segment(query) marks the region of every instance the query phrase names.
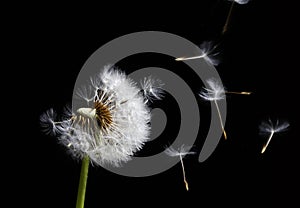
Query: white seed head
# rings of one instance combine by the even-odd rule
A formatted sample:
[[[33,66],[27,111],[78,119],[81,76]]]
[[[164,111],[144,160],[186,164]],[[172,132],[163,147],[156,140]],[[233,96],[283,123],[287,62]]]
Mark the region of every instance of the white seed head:
[[[222,85],[215,79],[211,78],[206,81],[209,87],[210,88],[203,88],[203,92],[202,90],[199,94],[199,96],[202,98],[206,100],[211,101],[220,100],[225,98],[225,91]]]
[[[289,123],[285,121],[283,122],[279,122],[279,120],[276,120],[276,123],[272,122],[271,118],[270,120],[269,118],[268,121],[263,121],[259,127],[260,133],[277,133],[281,132],[286,131],[290,124]]]
[[[182,145],[181,147],[177,149],[177,150],[172,147],[168,147],[164,152],[169,156],[173,157],[178,156],[183,156],[191,154],[196,154],[196,152],[190,152],[187,150],[191,148],[191,147]]]
[[[110,66],[106,66],[103,71],[96,76],[90,79],[90,84],[80,89],[77,94],[79,98],[87,102],[87,106],[83,106],[72,113],[66,111],[65,119],[61,121],[54,121],[55,117],[53,110],[50,110],[41,116],[41,125],[47,132],[57,136],[62,144],[66,146],[71,155],[80,159],[86,155],[90,158],[92,163],[99,165],[110,164],[114,166],[118,166],[123,162],[130,160],[134,153],[142,148],[145,142],[149,139],[150,129],[150,110],[145,101],[146,98],[140,92],[146,90],[138,88],[136,83],[119,70]],[[145,88],[156,89],[152,81],[147,81],[152,83]],[[160,97],[160,93],[154,90],[153,97]]]

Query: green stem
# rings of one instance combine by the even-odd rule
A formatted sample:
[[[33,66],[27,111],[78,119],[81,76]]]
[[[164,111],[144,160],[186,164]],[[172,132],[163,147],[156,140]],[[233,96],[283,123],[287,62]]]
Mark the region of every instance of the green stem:
[[[87,182],[88,175],[89,161],[89,157],[87,156],[85,156],[82,161],[81,171],[80,175],[80,179],[79,183],[77,199],[76,208],[84,208],[85,195]]]

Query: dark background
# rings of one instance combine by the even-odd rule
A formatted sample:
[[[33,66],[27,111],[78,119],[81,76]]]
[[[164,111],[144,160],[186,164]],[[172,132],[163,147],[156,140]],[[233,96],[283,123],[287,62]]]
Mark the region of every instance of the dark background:
[[[26,56],[23,63],[28,66],[19,75],[27,78],[24,84],[17,85],[19,94],[27,93],[23,88],[29,86],[29,91],[27,101],[18,112],[26,119],[22,125],[25,129],[22,134],[30,135],[19,142],[22,150],[28,146],[30,150],[23,154],[18,151],[18,164],[11,164],[17,168],[15,180],[19,182],[18,190],[24,198],[24,202],[41,207],[75,207],[80,170],[80,164],[69,157],[62,146],[58,145],[56,139],[40,133],[39,120],[40,114],[50,108],[61,109],[66,103],[70,103],[76,78],[81,68],[90,55],[104,44],[120,36],[135,32],[152,30],[172,33],[183,37],[199,45],[204,41],[211,40],[220,41],[221,64],[216,67],[226,88],[233,91],[250,91],[254,93],[249,96],[231,95],[227,97],[227,117],[226,126],[228,142],[222,138],[214,153],[203,163],[198,163],[198,154],[184,159],[187,177],[191,191],[185,192],[180,163],[159,175],[142,178],[133,178],[117,175],[102,168],[90,166],[85,207],[121,206],[159,206],[163,205],[172,206],[181,203],[185,206],[213,206],[217,204],[224,206],[259,206],[265,204],[273,207],[279,200],[285,204],[290,203],[296,195],[298,174],[296,173],[298,153],[296,142],[296,113],[295,89],[297,82],[292,81],[295,76],[293,67],[286,61],[288,55],[284,53],[285,41],[281,41],[283,30],[277,28],[285,23],[277,21],[279,14],[275,13],[272,1],[263,1],[253,0],[248,4],[235,6],[228,33],[220,36],[231,3],[224,0],[201,0],[196,3],[182,2],[164,6],[157,2],[142,2],[138,4],[112,5],[77,5],[81,9],[50,5],[42,5],[34,11],[28,10],[16,22],[22,26],[16,30],[21,33],[16,39],[24,44],[21,48],[21,56]],[[183,77],[196,95],[203,86],[199,80],[195,80],[192,72],[183,62],[175,62],[173,58],[156,54],[141,54],[116,64],[127,72],[144,67],[157,66],[169,69]],[[264,155],[259,154],[267,137],[259,135],[258,128],[260,121],[270,117],[290,121],[291,126],[287,132],[275,135]],[[167,110],[168,122],[164,136],[173,135],[175,130],[172,126],[178,127],[179,116],[172,102],[172,98],[167,96],[164,101],[152,105]],[[146,144],[143,154],[150,154],[162,148],[166,138],[160,137],[154,143]],[[210,124],[201,123],[200,131],[195,150],[200,151]],[[201,119],[209,121],[209,104],[198,99]],[[183,68],[187,71],[184,75],[179,73]],[[31,109],[28,113],[23,109]]]

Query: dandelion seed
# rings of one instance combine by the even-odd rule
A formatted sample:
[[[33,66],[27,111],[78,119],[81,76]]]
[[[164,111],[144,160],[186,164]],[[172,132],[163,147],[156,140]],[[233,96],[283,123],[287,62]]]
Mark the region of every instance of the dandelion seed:
[[[216,107],[218,114],[221,126],[223,133],[225,139],[227,139],[227,135],[224,126],[223,121],[219,108],[217,101],[225,98],[225,94],[232,94],[249,95],[252,93],[250,92],[243,92],[225,91],[225,90],[221,84],[215,79],[208,79],[207,82],[209,88],[203,88],[203,91],[200,92],[199,95],[202,99],[209,101],[213,101]]]
[[[218,114],[221,126],[223,133],[225,139],[227,139],[227,136],[222,119],[222,118],[217,101],[225,98],[225,91],[223,87],[217,80],[213,79],[208,79],[207,82],[210,88],[204,88],[204,91],[200,92],[199,95],[199,96],[205,100],[212,101],[214,101]]]
[[[42,131],[46,134],[51,135],[49,136],[54,136],[59,134],[63,134],[65,132],[66,122],[57,122],[56,120],[58,117],[57,113],[51,108],[44,113],[42,114],[40,118]]]
[[[141,85],[142,91],[143,93],[146,98],[146,102],[151,102],[154,100],[152,99],[161,100],[163,96],[163,92],[162,88],[164,84],[160,81],[162,80],[154,79],[153,77],[149,76],[150,77],[145,77],[142,82],[141,80]]]
[[[225,34],[227,32],[229,23],[233,12],[233,10],[235,3],[242,4],[246,4],[250,1],[248,0],[230,0],[228,1],[232,1],[230,9],[227,16],[226,21],[223,28],[222,34]]]
[[[140,149],[149,138],[150,126],[149,128],[150,116],[150,110],[146,104],[150,100],[162,98],[161,81],[158,85],[155,79],[149,78],[144,80],[142,88],[138,88],[136,84],[118,69],[110,67],[105,67],[104,71],[98,75],[95,79],[91,79],[90,85],[84,87],[77,92],[78,97],[87,102],[92,102],[92,106],[82,107],[73,112],[66,110],[63,116],[66,120],[60,120],[52,109],[44,113],[41,117],[41,124],[46,133],[57,136],[60,142],[67,147],[72,156],[81,159],[86,155],[90,158],[92,162],[98,165],[110,164],[114,166],[119,166],[121,162],[127,162],[135,152]]]
[[[200,97],[206,100],[210,101],[221,100],[225,98],[225,92],[224,88],[216,79],[212,78],[206,81],[209,87],[210,88],[204,88],[204,91],[200,92]]]
[[[266,144],[264,145],[263,146],[261,153],[263,154],[267,148],[271,140],[275,133],[279,133],[285,131],[286,131],[289,126],[289,124],[288,122],[284,122],[280,123],[278,119],[275,124],[269,119],[267,122],[262,122],[260,126],[259,125],[260,133],[266,134],[266,133],[270,134]]]
[[[86,103],[88,106],[90,102],[93,102],[94,98],[95,91],[94,93],[93,89],[94,89],[92,85],[87,85],[89,86],[83,86],[77,90],[75,95],[78,99],[82,99],[86,101]]]
[[[202,54],[200,55],[188,57],[181,57],[174,59],[177,61],[183,61],[187,60],[200,59],[202,58],[207,62],[213,65],[217,65],[221,62],[217,59],[219,52],[215,52],[216,48],[217,48],[218,44],[214,45],[212,41],[206,41],[200,45],[200,47]]]
[[[185,186],[185,187],[188,192],[189,188],[188,183],[186,179],[186,177],[184,165],[183,160],[183,156],[190,154],[195,154],[195,152],[189,152],[186,150],[191,148],[189,147],[184,147],[184,145],[183,145],[177,150],[176,150],[172,147],[167,148],[165,151],[165,153],[169,156],[174,157],[179,156],[180,158],[181,165],[183,173],[183,179]]]

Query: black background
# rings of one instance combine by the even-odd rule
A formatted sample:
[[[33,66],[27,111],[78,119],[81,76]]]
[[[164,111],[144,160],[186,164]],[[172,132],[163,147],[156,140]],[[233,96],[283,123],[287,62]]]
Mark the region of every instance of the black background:
[[[70,103],[76,78],[81,68],[90,55],[104,44],[120,36],[135,32],[152,30],[173,33],[189,40],[198,45],[207,40],[221,40],[220,48],[222,63],[216,67],[226,88],[233,91],[253,91],[252,96],[232,95],[227,97],[227,115],[226,128],[228,136],[227,142],[222,138],[214,153],[203,163],[198,163],[198,154],[184,159],[190,191],[185,192],[180,163],[161,174],[143,178],[126,177],[114,174],[100,167],[90,167],[86,197],[86,207],[123,206],[159,206],[163,205],[172,206],[181,203],[185,206],[213,206],[217,204],[244,207],[249,205],[258,206],[268,203],[272,208],[278,199],[287,204],[296,196],[296,173],[298,152],[296,142],[296,107],[295,94],[294,69],[286,60],[284,48],[278,28],[283,23],[277,20],[271,1],[252,0],[249,4],[235,6],[228,33],[220,36],[231,2],[218,0],[202,0],[196,3],[182,2],[164,6],[156,2],[142,2],[138,4],[112,5],[78,5],[81,9],[60,6],[42,5],[34,11],[28,10],[15,21],[22,26],[16,29],[21,35],[17,35],[15,39],[23,44],[19,53],[26,58],[23,63],[28,66],[19,75],[24,78],[25,84],[19,85],[17,90],[21,94],[25,93],[22,87],[29,86],[26,102],[19,111],[24,119],[22,135],[28,135],[17,144],[26,143],[21,149],[26,149],[26,154],[18,152],[18,159],[11,165],[17,168],[15,180],[26,203],[41,207],[75,207],[80,169],[80,164],[69,157],[62,146],[58,145],[56,140],[40,132],[39,117],[41,113],[50,108],[61,109],[66,103]],[[126,73],[143,67],[158,66],[169,69],[183,77],[196,95],[203,85],[199,80],[194,80],[191,70],[181,62],[175,62],[173,58],[155,54],[140,54],[118,64]],[[275,135],[264,155],[259,154],[266,137],[259,135],[258,128],[260,121],[270,117],[287,120],[292,124],[288,132]],[[168,126],[175,127],[166,129],[164,136],[174,135],[180,118],[167,95],[164,101],[153,104],[168,111]],[[162,148],[166,138],[160,137],[155,143],[149,144],[141,154],[150,154]],[[202,121],[195,151],[201,150],[209,125]],[[209,118],[209,104],[198,99],[199,107],[203,121]],[[182,69],[186,70],[186,74],[179,74]],[[23,109],[31,109],[28,113]]]

